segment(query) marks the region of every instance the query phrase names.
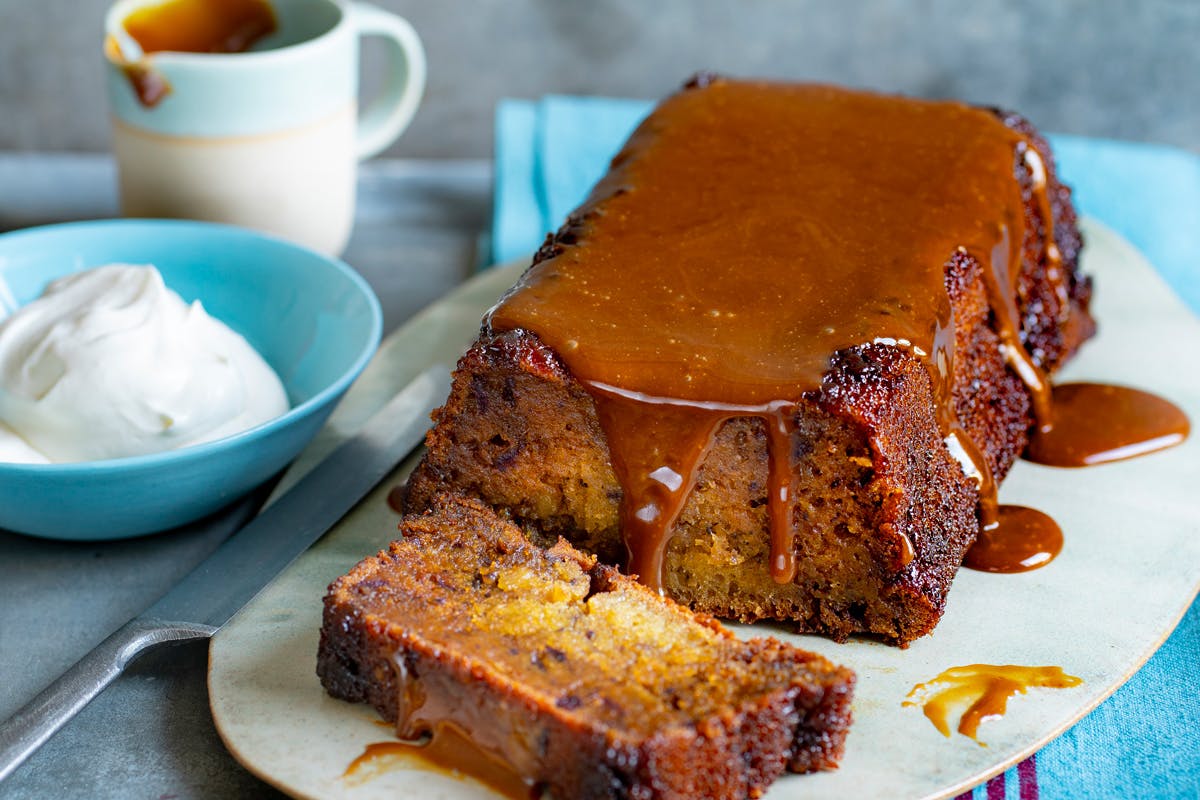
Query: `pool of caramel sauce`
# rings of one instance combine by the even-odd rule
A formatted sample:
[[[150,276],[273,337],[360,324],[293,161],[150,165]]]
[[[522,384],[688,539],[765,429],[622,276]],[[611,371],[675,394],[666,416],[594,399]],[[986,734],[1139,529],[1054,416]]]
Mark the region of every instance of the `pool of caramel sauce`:
[[[1190,422],[1181,410],[1164,398],[1130,387],[1092,383],[1065,383],[1053,387],[1053,405],[1056,412],[1055,421],[1051,429],[1035,431],[1023,457],[1033,462],[1051,466],[1072,467],[1094,466],[1149,454],[1182,443],[1190,432]]]
[[[966,553],[963,566],[980,571],[1003,573],[1025,572],[1045,566],[1061,552],[1063,545],[1063,534],[1057,523],[1048,515],[1036,509],[1008,504],[999,506],[997,523],[993,527],[981,529],[975,542]]]
[[[1186,415],[1168,400],[1140,390],[1122,386],[1093,383],[1066,383],[1052,387],[1053,423],[1034,428],[1023,458],[1036,463],[1058,467],[1094,466],[1145,455],[1182,443],[1190,433],[1190,424]],[[963,565],[976,570],[1004,573],[1022,572],[1044,566],[1060,553],[1064,540],[1061,529],[1051,517],[1035,509],[1008,505],[998,507],[996,523],[982,526],[975,544],[967,552]]]

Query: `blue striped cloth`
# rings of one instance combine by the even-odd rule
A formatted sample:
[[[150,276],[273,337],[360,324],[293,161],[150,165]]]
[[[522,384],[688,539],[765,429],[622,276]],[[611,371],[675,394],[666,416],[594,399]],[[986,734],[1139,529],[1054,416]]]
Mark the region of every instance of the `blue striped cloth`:
[[[1086,718],[1027,761],[961,797],[977,800],[1073,800],[1077,798],[1200,798],[1200,604],[1195,602],[1169,640],[1127,684]],[[497,110],[495,202],[492,235],[493,261],[501,263],[528,256],[583,198],[606,170],[610,158],[652,106],[643,101],[553,96],[539,102],[503,101]],[[1078,209],[1115,229],[1140,249],[1195,312],[1200,313],[1200,156],[1161,146],[1066,136],[1050,136],[1061,177],[1074,188]]]

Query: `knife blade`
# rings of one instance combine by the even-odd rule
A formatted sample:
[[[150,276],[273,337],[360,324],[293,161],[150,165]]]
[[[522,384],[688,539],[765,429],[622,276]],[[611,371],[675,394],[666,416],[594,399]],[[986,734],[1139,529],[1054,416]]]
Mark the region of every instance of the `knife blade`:
[[[449,393],[450,373],[444,365],[435,365],[419,375],[368,420],[359,432],[336,449],[276,501],[229,539],[153,605],[111,635],[0,726],[0,782],[123,672],[141,652],[163,642],[208,638],[335,523],[422,441],[431,413]]]

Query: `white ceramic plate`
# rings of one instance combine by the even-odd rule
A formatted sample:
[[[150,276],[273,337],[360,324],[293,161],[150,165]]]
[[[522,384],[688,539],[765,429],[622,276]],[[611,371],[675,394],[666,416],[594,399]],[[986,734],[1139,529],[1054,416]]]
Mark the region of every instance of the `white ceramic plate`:
[[[840,645],[817,637],[784,635],[775,627],[739,627],[739,635],[770,634],[793,641],[858,671],[854,723],[840,770],[819,775],[782,777],[769,792],[768,798],[945,797],[954,795],[1023,759],[1087,713],[1123,683],[1169,635],[1197,593],[1200,570],[1200,436],[1151,457],[1082,470],[1062,470],[1020,462],[1003,485],[1001,499],[1046,510],[1061,524],[1067,541],[1060,557],[1044,569],[1012,576],[960,571],[938,630],[904,650],[862,640]],[[474,782],[423,769],[418,762],[396,758],[344,778],[347,767],[370,743],[388,740],[390,733],[367,707],[336,701],[325,695],[314,673],[322,597],[327,584],[393,538],[398,519],[384,500],[410,463],[393,475],[218,634],[212,642],[209,682],[214,721],[231,752],[253,773],[293,796],[329,798],[482,798],[494,796]],[[1087,222],[1084,269],[1096,278],[1095,310],[1101,332],[1062,373],[1060,380],[1096,380],[1138,386],[1169,398],[1200,422],[1200,351],[1177,343],[1200,343],[1200,324],[1134,249],[1109,230]],[[517,264],[485,274],[427,310],[390,338],[300,467],[311,464],[431,360],[451,361],[476,335],[481,314],[520,273]],[[1033,689],[1011,701],[1006,717],[982,725],[978,743],[960,735],[944,739],[917,709],[900,705],[911,688],[952,666],[977,663],[1058,666],[1085,683],[1063,690]]]

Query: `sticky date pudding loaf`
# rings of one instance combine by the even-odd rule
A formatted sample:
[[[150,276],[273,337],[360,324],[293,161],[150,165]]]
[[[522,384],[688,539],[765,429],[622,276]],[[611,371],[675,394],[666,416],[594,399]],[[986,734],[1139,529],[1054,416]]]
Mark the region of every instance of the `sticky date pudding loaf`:
[[[406,739],[452,737],[471,772],[504,770],[509,785],[546,788],[554,798],[756,798],[784,771],[806,772],[835,766],[849,725],[853,674],[823,659],[772,639],[739,640],[712,619],[689,611],[560,541],[548,550],[529,542],[520,530],[477,501],[440,496],[429,514],[405,517],[400,539],[332,584],[326,597],[318,669],[323,684],[335,697],[372,704]]]
[[[589,198],[545,244],[520,282],[486,317],[479,339],[459,362],[451,394],[427,439],[428,451],[410,484],[410,508],[421,508],[446,489],[477,497],[552,540],[559,535],[696,610],[745,621],[772,619],[836,637],[868,632],[901,645],[932,630],[943,612],[950,583],[980,527],[995,518],[995,487],[1024,447],[1032,425],[1049,421],[1048,376],[1092,333],[1089,282],[1076,271],[1080,241],[1068,189],[1058,182],[1047,143],[1021,117],[953,102],[915,100],[828,87],[701,78],[662,103],[633,134]]]

